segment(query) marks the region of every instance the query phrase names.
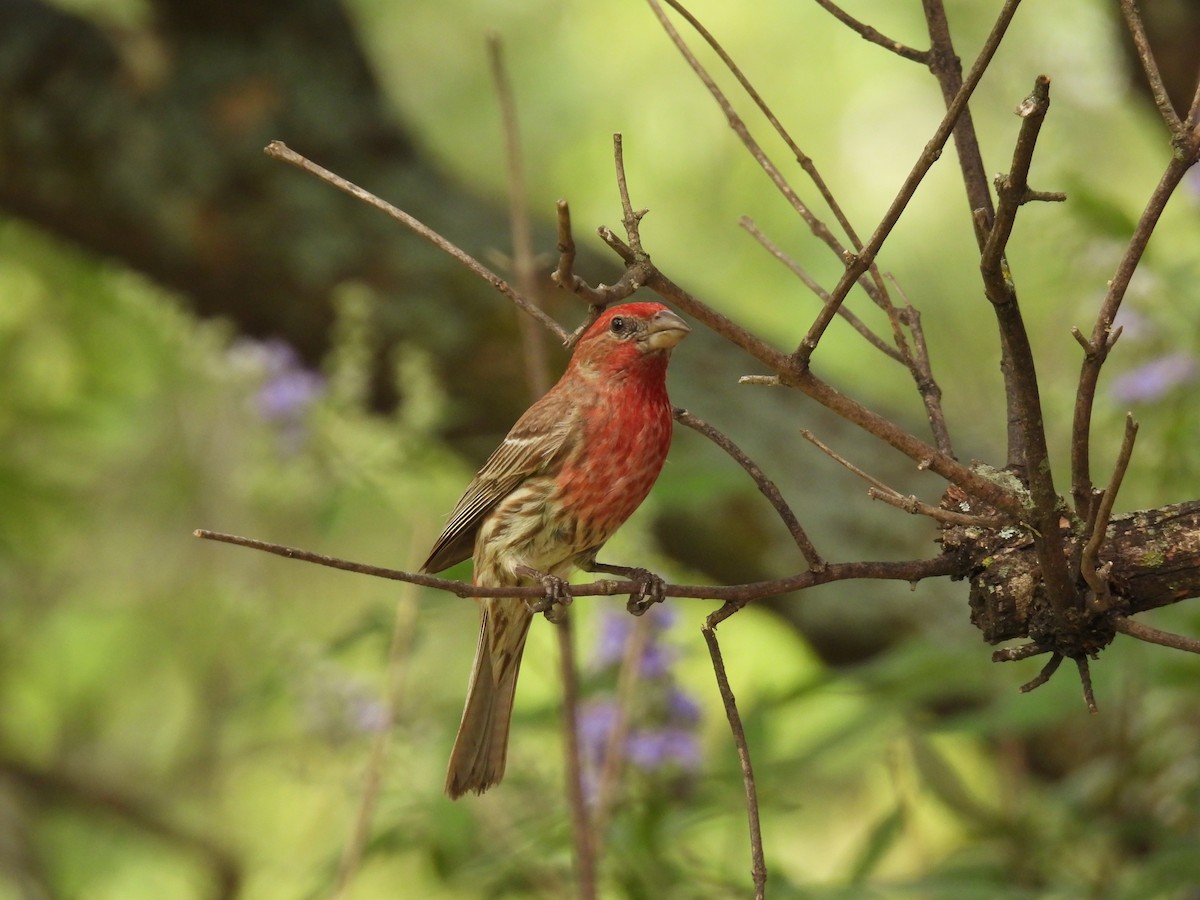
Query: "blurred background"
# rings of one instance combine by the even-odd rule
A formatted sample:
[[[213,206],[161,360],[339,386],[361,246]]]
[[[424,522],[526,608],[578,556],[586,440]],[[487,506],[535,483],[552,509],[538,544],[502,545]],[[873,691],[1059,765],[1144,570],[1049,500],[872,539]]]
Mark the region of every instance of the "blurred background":
[[[509,258],[506,165],[484,34],[502,38],[517,99],[538,249],[552,265],[554,200],[570,199],[585,276],[611,282],[618,273],[592,229],[620,223],[610,135],[624,133],[626,171],[648,251],[671,278],[783,349],[796,345],[817,310],[813,297],[737,225],[745,214],[828,287],[842,269],[767,184],[643,4],[527,0],[267,0],[253,4],[176,0],[4,0],[0,19],[0,898],[563,897],[573,890],[555,634],[539,619],[526,653],[506,782],[486,796],[450,803],[440,791],[477,631],[474,602],[193,539],[193,528],[228,531],[402,569],[418,566],[469,477],[529,400],[514,311],[506,300],[379,214],[261,152],[275,138],[404,208],[502,272]],[[1088,716],[1072,673],[1019,696],[1040,661],[997,667],[968,619],[965,585],[845,583],[745,609],[719,631],[757,772],[772,897],[1200,897],[1200,665],[1180,654],[1119,639],[1092,668],[1101,714]],[[1107,3],[1066,0],[1023,8],[971,106],[989,171],[1005,170],[1019,122],[1011,113],[1041,72],[1053,78],[1053,103],[1030,178],[1036,189],[1067,191],[1069,203],[1025,207],[1008,253],[1037,355],[1052,452],[1064,462],[1080,352],[1068,329],[1090,330],[1100,297],[1171,148]],[[654,610],[600,874],[602,897],[746,897],[750,864],[740,774],[699,628],[713,603],[674,601]],[[870,233],[943,113],[929,73],[857,38],[813,4],[696,2],[691,9],[719,37],[823,173],[861,233]],[[675,354],[671,397],[733,436],[778,481],[820,550],[831,560],[912,558],[936,553],[933,526],[881,505],[798,436],[804,427],[901,491],[936,500],[943,484],[796,396],[735,384],[755,362],[698,332]],[[1169,206],[1121,315],[1126,334],[1106,369],[1093,436],[1095,479],[1105,480],[1128,408],[1143,424],[1118,511],[1194,499],[1200,492],[1196,412],[1200,201],[1195,180]],[[1004,426],[994,321],[980,288],[971,224],[951,152],[926,181],[879,259],[921,312],[959,457],[1002,463]],[[790,539],[744,474],[698,435],[679,429],[667,469],[647,504],[610,544],[606,559],[651,567],[672,581],[730,583],[787,575],[804,567]],[[584,693],[580,730],[593,793],[631,623],[616,599],[573,605]],[[911,384],[839,321],[814,357],[818,374],[924,436],[923,414]],[[1200,3],[1145,0],[1156,44],[1184,105],[1195,82]],[[858,0],[849,10],[898,41],[927,46],[919,4]],[[948,0],[959,53],[970,64],[999,5]],[[756,117],[756,135],[814,208],[817,196]],[[1200,613],[1189,602],[1152,615],[1159,626],[1200,635]],[[572,328],[583,307],[546,287],[547,309]]]

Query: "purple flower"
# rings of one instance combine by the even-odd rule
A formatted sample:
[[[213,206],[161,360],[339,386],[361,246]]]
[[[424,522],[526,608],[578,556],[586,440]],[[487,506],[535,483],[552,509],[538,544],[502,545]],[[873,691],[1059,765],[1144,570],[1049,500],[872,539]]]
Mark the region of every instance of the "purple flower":
[[[650,617],[642,620],[649,629],[643,654],[639,662],[637,686],[628,709],[624,711],[628,733],[620,750],[631,768],[649,774],[668,767],[694,772],[700,768],[701,746],[697,735],[700,707],[675,681],[672,671],[679,653],[664,640],[664,633],[674,621],[675,611],[659,605],[646,614]],[[606,694],[585,704],[580,711],[578,728],[585,784],[593,791],[611,741],[619,713],[616,697]],[[623,663],[638,620],[614,611],[602,617],[594,654],[594,669],[607,677]]]
[[[1113,381],[1110,391],[1113,397],[1121,403],[1144,403],[1158,400],[1175,388],[1195,381],[1198,373],[1197,360],[1190,354],[1179,352],[1160,357],[1121,374]]]
[[[306,687],[302,698],[306,722],[309,728],[336,743],[358,734],[374,734],[391,726],[391,713],[386,704],[366,683],[349,674],[330,668],[313,674],[313,681]]]
[[[288,343],[277,339],[262,341],[243,339],[231,346],[227,355],[232,367],[248,372],[260,380],[260,386],[251,400],[254,411],[264,420],[276,426],[281,449],[289,452],[297,450],[304,444],[307,434],[305,419],[310,408],[325,389],[325,381],[321,375],[305,367],[294,349]]]
[[[604,614],[595,649],[594,659],[597,668],[618,667],[624,659],[627,644],[632,634],[634,625],[638,621],[629,614],[615,611]],[[657,678],[666,675],[675,659],[674,651],[660,642],[657,637],[674,623],[675,612],[662,605],[651,608],[645,615],[652,633],[639,668],[639,675],[648,678]]]
[[[701,760],[700,745],[695,733],[691,730],[677,727],[669,727],[660,729],[645,729],[632,733],[627,741],[626,750],[629,761],[643,770],[652,771],[671,765],[694,771],[699,769]]]
[[[598,765],[602,762],[612,732],[615,726],[617,717],[617,706],[614,700],[606,699],[590,702],[583,705],[580,711],[577,724],[581,752],[584,758]]]
[[[627,614],[623,615],[608,613],[603,616],[594,654],[594,660],[597,668],[605,668],[619,665],[624,658],[625,646],[632,631],[633,618]]]
[[[677,687],[672,687],[668,694],[666,704],[669,721],[694,725],[700,721],[701,715],[701,708],[691,695]]]
[[[324,389],[324,379],[317,373],[304,367],[294,349],[288,344],[279,340],[271,340],[261,344],[266,381],[258,392],[256,399],[260,414],[267,420],[288,422],[300,419]]]

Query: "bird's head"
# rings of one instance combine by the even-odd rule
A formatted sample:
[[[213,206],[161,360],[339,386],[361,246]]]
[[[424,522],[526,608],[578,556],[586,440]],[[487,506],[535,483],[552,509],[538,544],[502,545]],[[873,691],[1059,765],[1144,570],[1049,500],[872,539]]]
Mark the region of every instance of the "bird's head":
[[[639,302],[615,306],[605,311],[585,332],[577,343],[571,365],[604,370],[640,368],[647,363],[652,368],[663,368],[671,350],[690,333],[690,328],[681,318],[662,304],[654,302]]]

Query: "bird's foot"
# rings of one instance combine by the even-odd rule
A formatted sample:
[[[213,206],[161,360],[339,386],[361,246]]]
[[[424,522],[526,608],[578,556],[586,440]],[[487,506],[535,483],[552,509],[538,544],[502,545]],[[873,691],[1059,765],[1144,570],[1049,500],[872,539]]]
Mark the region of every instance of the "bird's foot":
[[[627,604],[627,611],[635,616],[641,616],[653,605],[663,602],[665,598],[665,582],[662,577],[644,568],[636,567],[628,570],[625,575],[635,586],[635,591],[630,594]]]
[[[543,613],[548,621],[559,623],[565,618],[567,608],[573,599],[568,590],[568,582],[556,576],[542,572],[527,566],[517,566],[514,571],[517,575],[538,581],[543,585],[544,596],[536,600],[526,600],[527,608],[534,613]]]

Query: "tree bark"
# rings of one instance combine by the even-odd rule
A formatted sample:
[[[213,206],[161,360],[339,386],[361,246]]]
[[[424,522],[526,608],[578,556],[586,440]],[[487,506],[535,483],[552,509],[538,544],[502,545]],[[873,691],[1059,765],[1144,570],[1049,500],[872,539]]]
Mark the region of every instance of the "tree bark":
[[[1155,509],[1138,511],[1114,517],[1107,528],[1102,561],[1113,564],[1109,578],[1116,604],[1110,609],[1084,609],[1080,616],[1081,652],[1097,652],[1113,638],[1107,614],[1131,615],[1200,596],[1200,501],[1191,501]],[[1014,528],[985,533],[978,529],[954,527],[943,533],[943,544],[947,550],[963,549],[976,561],[969,579],[972,620],[989,643],[1027,637],[1039,642],[1054,638],[1042,630],[1047,614],[1046,599],[1031,536]],[[1067,553],[1080,551],[1078,535],[1064,531]]]

